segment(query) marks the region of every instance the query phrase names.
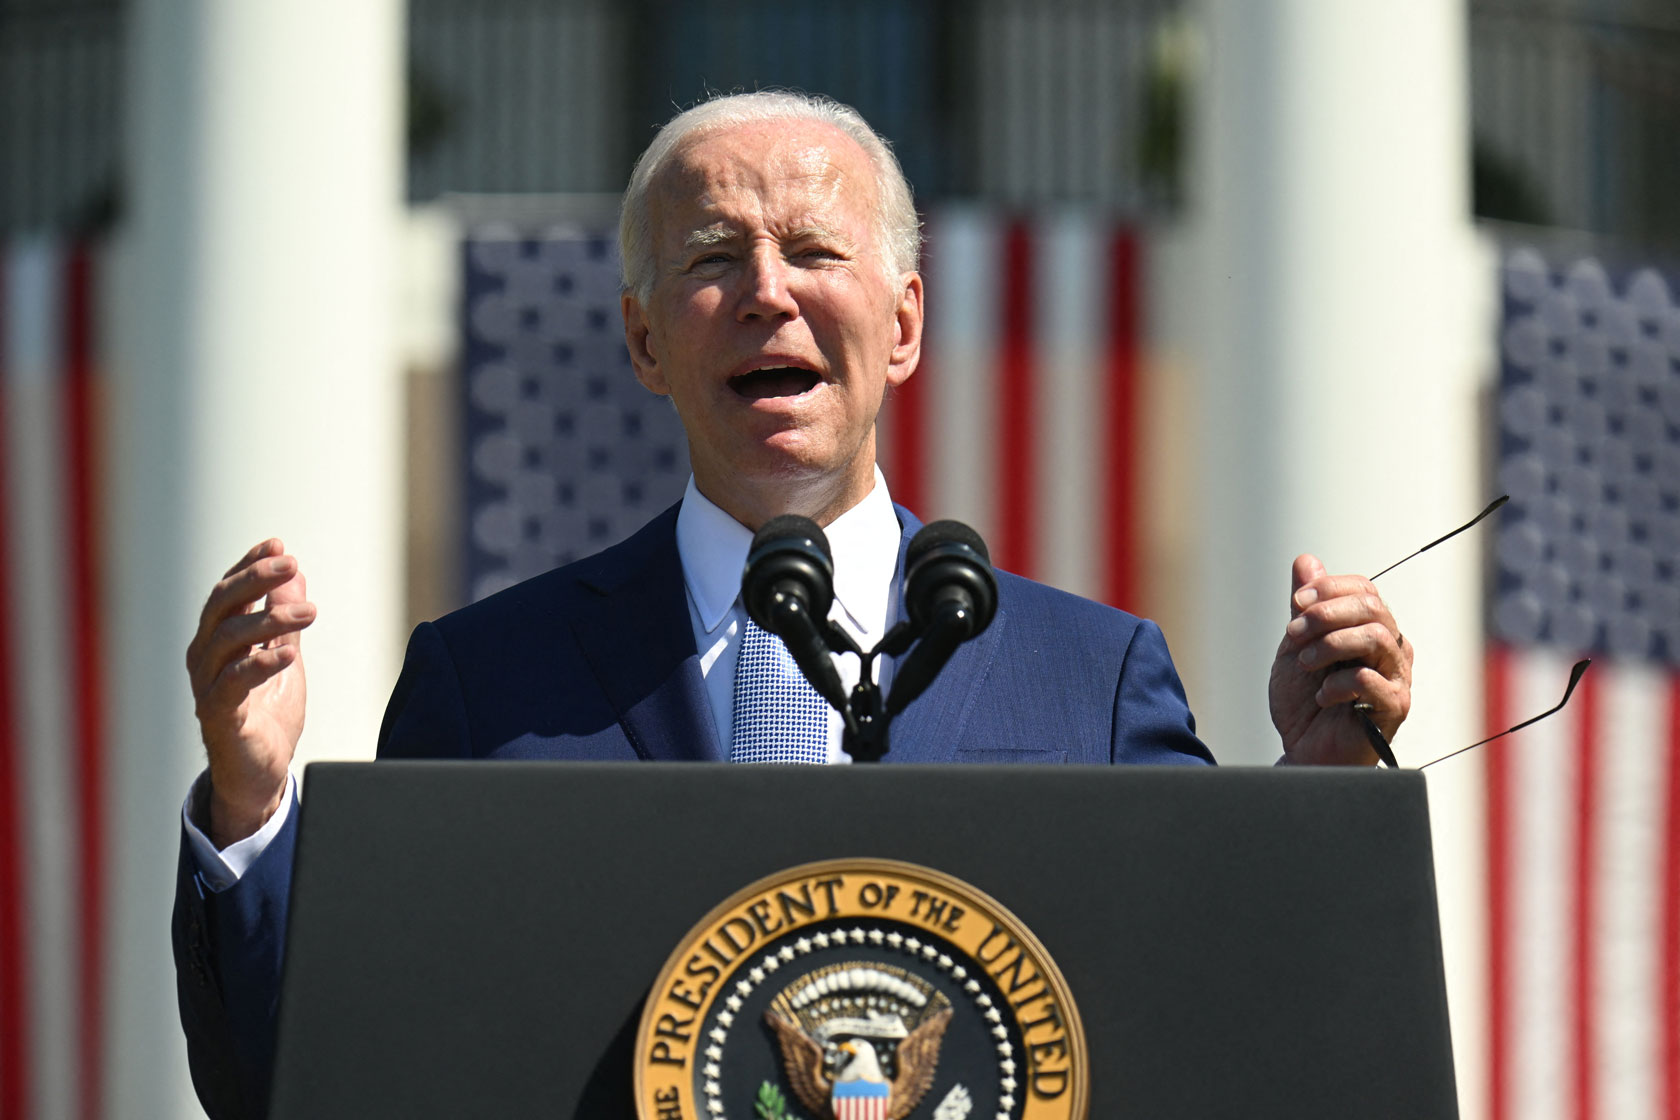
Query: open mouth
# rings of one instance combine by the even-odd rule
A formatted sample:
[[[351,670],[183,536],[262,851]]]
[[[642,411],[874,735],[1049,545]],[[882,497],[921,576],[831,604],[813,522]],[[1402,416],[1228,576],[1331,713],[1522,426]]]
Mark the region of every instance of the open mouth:
[[[779,367],[755,370],[730,378],[728,383],[733,391],[745,399],[754,400],[799,396],[815,388],[820,381],[820,377],[814,371],[791,367]]]

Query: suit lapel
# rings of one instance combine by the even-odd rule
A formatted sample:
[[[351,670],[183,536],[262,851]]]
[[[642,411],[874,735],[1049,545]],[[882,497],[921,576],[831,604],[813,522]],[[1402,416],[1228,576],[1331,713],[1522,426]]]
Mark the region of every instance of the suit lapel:
[[[579,576],[585,594],[570,623],[582,650],[639,757],[652,760],[726,760],[712,716],[699,666],[675,536],[675,506]],[[973,701],[993,666],[1008,619],[1002,608],[983,635],[961,646],[928,689],[892,722],[888,760],[899,764],[949,761],[961,739]],[[902,599],[908,544],[922,524],[905,508],[896,506],[902,529],[895,583],[895,618],[906,617]]]
[[[720,760],[724,758],[701,676],[675,537],[676,507],[670,509],[620,547],[602,555],[605,562],[580,576],[585,592],[581,609],[572,618],[576,638],[639,757],[650,760]]]
[[[924,763],[949,761],[961,739],[973,699],[992,668],[1008,618],[1001,607],[990,626],[978,637],[961,645],[931,685],[892,722],[889,734],[889,750],[883,761],[902,763]],[[903,528],[896,574],[894,601],[897,619],[908,618],[903,599],[908,544],[922,523],[902,507],[896,507]],[[898,659],[892,659],[896,677]]]

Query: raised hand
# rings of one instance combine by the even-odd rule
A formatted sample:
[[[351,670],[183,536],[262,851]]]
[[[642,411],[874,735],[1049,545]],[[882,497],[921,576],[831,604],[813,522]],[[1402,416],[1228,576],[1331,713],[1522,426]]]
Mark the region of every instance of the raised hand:
[[[1361,576],[1330,576],[1316,556],[1301,555],[1292,563],[1291,616],[1272,666],[1269,685],[1270,712],[1288,758],[1297,764],[1372,765],[1376,760],[1353,702],[1371,704],[1371,718],[1390,741],[1409,712],[1414,651],[1371,581]]]
[[[307,601],[305,579],[279,539],[270,539],[253,547],[212,589],[185,657],[201,734],[208,753],[211,786],[209,838],[220,849],[257,831],[279,807],[287,785],[288,770],[303,728],[306,693],[300,634],[317,617],[315,605]]]

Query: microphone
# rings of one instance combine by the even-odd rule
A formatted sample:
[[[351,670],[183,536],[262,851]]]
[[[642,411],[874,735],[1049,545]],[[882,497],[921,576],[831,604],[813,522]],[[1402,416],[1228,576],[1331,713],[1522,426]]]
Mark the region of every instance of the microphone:
[[[898,668],[888,705],[888,714],[896,715],[925,690],[961,643],[981,634],[996,615],[997,585],[985,544],[974,530],[960,522],[945,520],[928,524],[915,535],[908,548],[905,602],[912,628],[922,636]]]
[[[742,577],[742,596],[748,614],[762,629],[781,638],[804,676],[825,700],[844,715],[847,711],[847,698],[826,639],[827,618],[834,599],[832,553],[825,535],[815,521],[796,515],[782,515],[767,522],[753,538]]]

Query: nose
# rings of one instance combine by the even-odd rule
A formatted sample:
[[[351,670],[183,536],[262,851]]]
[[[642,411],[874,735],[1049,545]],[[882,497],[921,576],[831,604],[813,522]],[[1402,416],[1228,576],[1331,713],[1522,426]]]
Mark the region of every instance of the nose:
[[[798,304],[789,287],[790,272],[788,264],[776,248],[768,245],[760,245],[752,252],[743,271],[742,289],[737,318],[745,323],[756,319],[793,318],[798,315]]]

